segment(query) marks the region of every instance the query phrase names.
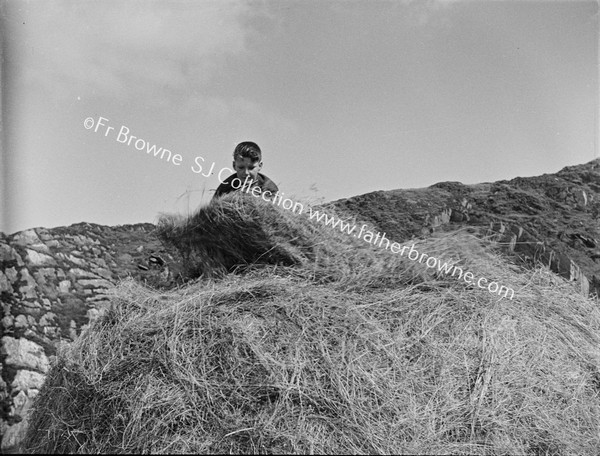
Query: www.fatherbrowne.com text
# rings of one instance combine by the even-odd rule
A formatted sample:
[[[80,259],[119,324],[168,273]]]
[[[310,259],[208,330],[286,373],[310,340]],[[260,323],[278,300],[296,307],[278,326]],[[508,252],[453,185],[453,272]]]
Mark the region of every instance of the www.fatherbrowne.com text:
[[[480,288],[486,289],[491,293],[504,297],[508,297],[511,301],[514,296],[514,290],[505,286],[501,286],[496,282],[490,282],[484,277],[476,278],[472,272],[468,271],[464,272],[462,268],[451,263],[443,262],[439,259],[424,253],[419,253],[415,247],[414,242],[410,247],[406,245],[403,246],[396,242],[392,242],[386,237],[386,233],[375,233],[366,229],[367,225],[363,224],[358,233],[355,233],[357,226],[332,217],[314,210],[309,206],[309,218],[321,222],[334,228],[338,226],[341,232],[345,232],[374,245],[388,249],[395,254],[406,255],[410,260],[425,264],[426,268],[435,269],[440,273],[449,274],[453,277],[457,274],[457,278],[462,279],[468,284],[475,284]]]
[[[416,251],[414,242],[410,247],[390,240],[386,237],[386,233],[374,233],[367,229],[367,225],[363,224],[357,233],[357,225],[349,223],[308,206],[309,220],[315,220],[333,228],[338,227],[341,232],[351,235],[368,243],[386,249],[395,254],[406,255],[409,259],[423,264],[430,269],[436,268],[438,272],[462,279],[468,284],[476,284],[479,288],[486,289],[491,293],[496,294],[502,297],[508,297],[511,301],[514,296],[514,290],[482,277],[478,278],[470,271],[465,272],[462,268],[451,263],[443,262],[438,258]],[[268,192],[263,192],[257,187],[251,187],[240,180],[239,185],[231,183],[243,191],[287,210],[300,214],[304,213],[306,207],[301,203],[295,202],[288,198],[283,198],[284,193],[280,192],[273,195]]]

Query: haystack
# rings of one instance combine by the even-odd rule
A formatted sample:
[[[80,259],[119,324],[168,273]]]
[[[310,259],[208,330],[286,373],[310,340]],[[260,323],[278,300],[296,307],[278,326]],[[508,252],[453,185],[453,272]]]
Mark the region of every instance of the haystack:
[[[30,422],[25,451],[43,453],[188,453],[553,454],[596,454],[600,445],[600,310],[596,301],[578,295],[571,284],[542,268],[530,272],[510,264],[493,250],[493,246],[463,230],[416,243],[420,252],[458,262],[471,271],[514,288],[514,300],[507,300],[451,277],[433,273],[424,266],[264,203],[223,201],[223,213],[237,212],[238,226],[227,217],[213,218],[207,227],[208,213],[189,221],[198,228],[197,241],[237,246],[215,263],[226,270],[242,259],[246,269],[212,278],[204,276],[182,288],[166,292],[153,290],[127,280],[114,291],[111,308],[71,345],[60,352],[37,399]],[[218,260],[201,256],[215,251],[195,244],[196,263],[203,272]],[[273,246],[273,265],[252,266],[261,248]],[[254,225],[247,223],[255,211],[264,218]]]
[[[322,281],[355,279],[364,268],[376,268],[381,276],[386,274],[395,279],[403,272],[407,275],[408,261],[391,258],[390,254],[338,229],[333,229],[321,222],[310,220],[306,206],[304,212],[287,210],[258,198],[234,193],[213,201],[188,217],[163,214],[157,223],[157,234],[162,241],[178,249],[184,260],[184,268],[188,278],[220,278],[227,273],[266,265],[297,266],[296,272],[312,279]],[[352,216],[330,206],[325,209],[326,215],[342,219],[351,224],[357,223]],[[410,275],[421,274],[411,269]]]

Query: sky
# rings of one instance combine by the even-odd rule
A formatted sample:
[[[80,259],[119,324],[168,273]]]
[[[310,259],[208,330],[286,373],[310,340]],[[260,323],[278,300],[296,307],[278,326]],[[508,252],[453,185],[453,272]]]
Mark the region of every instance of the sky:
[[[8,234],[35,227],[50,228],[84,222],[113,225],[156,221],[160,213],[188,214],[209,201],[221,178],[229,176],[235,144],[248,140],[258,143],[263,152],[263,170],[291,200],[325,202],[381,190],[424,187],[446,180],[469,184],[551,173],[598,157],[598,4],[594,1],[468,1],[452,0],[336,1],[234,0],[164,1],[0,0],[1,74],[1,180],[0,231]]]

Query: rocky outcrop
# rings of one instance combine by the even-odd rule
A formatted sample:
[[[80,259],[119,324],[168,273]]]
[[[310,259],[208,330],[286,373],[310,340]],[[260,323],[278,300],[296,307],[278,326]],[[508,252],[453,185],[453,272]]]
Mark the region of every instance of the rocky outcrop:
[[[10,385],[4,384],[4,388],[9,387],[7,393],[9,392],[11,400],[7,401],[10,408],[8,412],[8,423],[3,423],[3,437],[2,444],[4,449],[9,448],[18,444],[26,429],[27,421],[27,415],[33,399],[38,393],[44,381],[44,376],[49,368],[49,361],[42,346],[25,338],[16,339],[5,335],[2,339],[2,351],[6,357],[3,364],[15,369],[16,373]],[[8,424],[12,421],[12,425]]]
[[[18,444],[24,432],[28,409],[43,383],[44,375],[49,369],[50,361],[60,343],[72,341],[90,321],[94,319],[109,302],[110,290],[119,279],[131,276],[156,287],[169,287],[177,282],[180,262],[176,252],[167,251],[154,235],[154,226],[150,224],[131,225],[111,227],[83,223],[70,226],[51,229],[37,228],[16,233],[10,236],[0,234],[0,295],[2,303],[1,373],[0,382],[2,449],[10,448]]]

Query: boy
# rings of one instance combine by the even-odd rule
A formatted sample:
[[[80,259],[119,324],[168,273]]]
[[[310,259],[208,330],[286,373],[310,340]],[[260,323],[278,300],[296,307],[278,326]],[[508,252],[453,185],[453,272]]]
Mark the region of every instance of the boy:
[[[262,166],[262,154],[258,145],[253,142],[246,141],[238,144],[235,149],[233,155],[233,167],[236,172],[221,183],[213,196],[213,200],[225,194],[242,189],[245,193],[250,193],[254,187],[258,187],[263,195],[263,199],[268,199],[278,192],[278,187],[266,176],[260,173]],[[255,190],[250,194],[255,194]]]

